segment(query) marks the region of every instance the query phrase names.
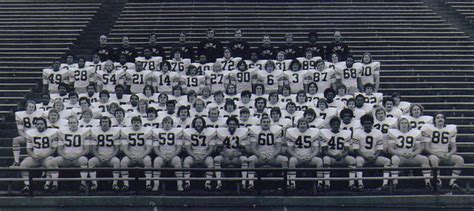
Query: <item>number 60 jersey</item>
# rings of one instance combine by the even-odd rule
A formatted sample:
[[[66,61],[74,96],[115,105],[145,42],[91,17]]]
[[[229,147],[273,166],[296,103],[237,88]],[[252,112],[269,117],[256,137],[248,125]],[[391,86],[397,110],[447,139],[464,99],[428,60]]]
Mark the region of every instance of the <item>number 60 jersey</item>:
[[[103,155],[111,155],[114,151],[114,146],[119,146],[121,143],[119,137],[120,139],[120,128],[116,127],[112,127],[107,130],[108,131],[103,131],[101,127],[95,127],[91,129],[91,138],[92,140],[91,145],[94,146],[98,146],[97,150],[98,154]]]

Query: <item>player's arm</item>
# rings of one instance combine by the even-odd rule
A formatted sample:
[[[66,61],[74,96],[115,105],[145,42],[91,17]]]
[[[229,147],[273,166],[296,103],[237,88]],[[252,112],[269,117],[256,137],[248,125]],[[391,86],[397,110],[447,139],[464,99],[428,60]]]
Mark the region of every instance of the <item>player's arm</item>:
[[[380,65],[377,65],[375,69],[373,74],[374,80],[374,91],[377,92],[378,92],[380,83]]]
[[[102,156],[98,153],[98,144],[96,136],[92,136],[93,144],[91,147],[92,154],[96,157],[99,158]]]
[[[56,151],[58,146],[58,139],[57,135],[54,135],[52,138],[52,140],[51,145],[52,145],[49,149],[48,153],[47,153],[43,156],[40,158],[46,158],[53,155]]]
[[[456,139],[457,135],[457,130],[455,130],[449,140],[449,145],[450,149],[448,153],[447,154],[448,159],[451,155],[453,155],[457,153]]]
[[[44,93],[48,91],[49,80],[48,79],[49,74],[44,70],[43,69],[42,80],[43,78],[42,82],[43,88],[42,86],[43,90],[43,94]]]
[[[125,155],[131,158],[132,156],[132,155],[129,148],[129,141],[126,137],[129,137],[126,135],[128,134],[126,134],[122,132],[121,135],[121,137],[125,137],[125,139],[122,140],[121,150],[122,150]]]
[[[85,141],[85,144],[84,144],[82,152],[78,155],[78,158],[82,156],[84,156],[88,155],[91,151],[91,145],[89,137],[87,137]]]
[[[36,160],[37,159],[37,155],[35,153],[34,155],[33,148],[33,142],[32,138],[28,136],[27,139],[27,143],[26,148],[27,154],[31,157]]]
[[[422,149],[420,142],[421,141],[415,141],[414,145],[414,149],[412,153],[413,156],[417,155],[421,153]]]
[[[271,157],[272,160],[281,153],[282,145],[282,138],[280,137],[278,138],[277,139],[275,145],[276,148],[275,148],[274,152]]]
[[[322,145],[323,154],[333,158],[336,158],[336,154],[331,152],[329,149],[329,146],[327,145],[323,146]]]
[[[336,155],[336,157],[342,158],[347,156],[349,152],[350,146],[344,145],[344,147],[342,151],[339,155]],[[348,143],[350,143],[349,141]]]
[[[295,158],[301,159],[301,158],[295,151],[295,147],[294,143],[290,143],[290,141],[291,140],[287,140],[287,143],[289,143],[288,145],[288,149],[287,150],[288,154],[292,157],[297,157]]]
[[[205,155],[202,157],[204,158],[210,155],[215,151],[216,145],[215,143],[217,142],[217,138],[214,134],[214,136],[210,137],[209,146],[207,148]]]
[[[25,130],[23,120],[18,115],[14,115],[16,116],[15,119],[16,117],[17,128],[19,136],[23,137],[27,137],[25,133]]]
[[[60,155],[62,157],[66,158],[67,156],[65,152],[64,151],[64,134],[63,134],[60,132],[58,136],[58,142],[59,140],[58,149],[58,155]]]
[[[257,146],[258,145],[257,140],[258,142],[257,137],[252,136],[250,137],[249,138],[251,142],[250,149],[253,154],[260,158],[261,156],[262,158],[262,154],[258,151]]]
[[[397,150],[396,149],[396,142],[393,138],[389,137],[390,138],[389,143],[389,145],[388,150],[389,154],[400,156],[402,156],[403,153],[402,153]]]
[[[320,144],[315,144],[319,142],[320,142],[319,137],[315,137],[317,138],[314,140],[311,149],[312,147],[312,151],[310,155],[308,156],[311,158],[318,156],[321,152],[320,148]]]

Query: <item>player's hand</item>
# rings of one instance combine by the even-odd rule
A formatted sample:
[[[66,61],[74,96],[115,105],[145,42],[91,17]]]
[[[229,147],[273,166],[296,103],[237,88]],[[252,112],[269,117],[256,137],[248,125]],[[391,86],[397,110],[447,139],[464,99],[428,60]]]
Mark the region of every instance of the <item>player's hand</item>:
[[[33,155],[32,158],[37,161],[41,159],[40,158],[38,155]]]

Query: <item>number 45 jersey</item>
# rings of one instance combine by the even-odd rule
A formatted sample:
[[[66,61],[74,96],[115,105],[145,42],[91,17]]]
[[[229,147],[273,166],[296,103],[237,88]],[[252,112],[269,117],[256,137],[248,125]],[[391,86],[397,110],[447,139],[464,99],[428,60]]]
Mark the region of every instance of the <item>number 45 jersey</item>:
[[[431,143],[431,147],[432,151],[436,152],[447,153],[449,152],[449,147],[450,143],[456,142],[457,130],[457,129],[456,125],[447,125],[444,127],[440,129],[436,127],[432,124],[424,124],[421,129],[423,138],[424,138],[427,143]]]
[[[99,127],[95,127],[91,129],[91,138],[92,140],[91,145],[94,146],[98,146],[97,150],[98,154],[103,155],[108,155],[112,154],[114,150],[114,146],[118,146],[121,144],[120,139],[120,128],[116,127],[111,127],[108,131],[104,131]]]
[[[316,128],[310,128],[305,131],[306,132],[302,132],[297,128],[289,128],[286,133],[287,139],[288,137],[288,141],[287,145],[290,146],[294,146],[295,152],[300,155],[310,155],[313,151],[313,147],[315,147],[319,149],[320,144],[319,143],[320,130]]]
[[[337,133],[333,133],[330,129],[321,129],[320,132],[321,141],[321,145],[322,147],[327,146],[329,152],[337,155],[342,153],[344,149],[344,147],[351,147],[351,131],[349,130],[341,130]]]
[[[90,134],[90,130],[87,128],[79,128],[75,131],[72,131],[68,128],[60,128],[62,129],[58,130],[58,135],[59,139],[58,146],[63,146],[64,148],[64,152],[67,154],[78,154],[82,152],[82,151],[86,149],[84,148],[90,145],[90,139],[89,141]]]

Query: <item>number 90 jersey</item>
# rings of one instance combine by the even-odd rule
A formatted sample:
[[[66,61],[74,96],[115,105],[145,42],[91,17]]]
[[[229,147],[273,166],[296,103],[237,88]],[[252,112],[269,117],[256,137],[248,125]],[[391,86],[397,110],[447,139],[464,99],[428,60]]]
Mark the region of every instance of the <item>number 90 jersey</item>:
[[[282,127],[274,125],[269,128],[270,129],[266,131],[262,130],[261,126],[253,126],[249,128],[249,136],[251,136],[250,140],[253,142],[257,143],[257,150],[260,152],[268,153],[272,153],[275,151],[277,143],[281,144],[282,140],[280,139],[282,139],[281,134],[282,136]]]
[[[120,128],[116,127],[111,127],[108,131],[104,131],[99,127],[95,127],[91,129],[91,139],[93,140],[90,145],[97,146],[97,150],[98,154],[103,155],[109,155],[113,153],[114,151],[114,146],[119,146],[121,143],[119,139],[120,137]]]
[[[78,154],[85,150],[85,147],[90,145],[90,139],[89,141],[90,134],[90,130],[87,128],[80,128],[79,127],[77,131],[72,131],[68,128],[63,128],[60,130],[58,130],[58,134],[59,138],[58,146],[63,146],[64,153],[69,154]]]
[[[437,128],[432,124],[424,124],[421,129],[423,138],[424,138],[427,143],[431,143],[431,150],[435,152],[449,153],[449,144],[452,143],[456,143],[457,129],[455,125],[447,125],[441,129]]]
[[[421,131],[416,129],[413,129],[403,134],[400,130],[396,129],[389,129],[389,132],[388,132],[390,140],[389,142],[390,144],[394,144],[397,151],[404,153],[411,152],[414,150],[415,146],[416,143],[420,140],[421,136]]]
[[[376,151],[385,149],[384,148],[383,141],[383,135],[381,131],[373,129],[370,133],[366,133],[363,129],[356,129],[353,134],[353,140],[354,138],[355,142],[353,145],[353,149],[358,149],[363,152],[373,155]]]
[[[156,128],[158,129],[153,129],[153,137],[154,143],[153,141],[153,146],[158,147],[161,152],[172,153],[176,151],[177,147],[183,145],[182,138],[182,136],[183,132],[181,128],[173,128],[169,130],[166,130],[162,128]]]
[[[146,146],[152,146],[152,130],[149,126],[148,128],[142,126],[139,130],[135,130],[131,127],[126,127],[121,129],[122,143],[122,145],[127,145],[130,147],[130,151],[134,154],[143,154],[146,150]]]
[[[314,147],[318,149],[319,151],[319,146],[320,146],[319,142],[320,130],[316,128],[308,128],[305,132],[301,132],[298,128],[289,128],[286,133],[286,137],[288,138],[288,142],[287,143],[288,147],[294,146],[295,152],[300,155],[310,155],[313,151]]]
[[[196,130],[193,128],[188,128],[183,131],[183,135],[185,140],[186,140],[185,145],[190,146],[191,146],[192,151],[197,154],[205,154],[205,153],[209,147],[216,145],[216,139],[215,141],[216,133],[216,129],[214,128],[206,128],[200,133]]]
[[[327,146],[330,153],[337,155],[342,153],[344,149],[344,147],[350,147],[351,145],[350,140],[351,142],[351,131],[349,130],[341,130],[337,133],[333,133],[330,129],[321,129],[320,132],[321,141],[321,145],[322,147]]]
[[[247,137],[249,132],[247,128],[237,128],[235,132],[231,134],[228,128],[221,128],[217,129],[217,135],[219,140],[218,145],[224,146],[222,150],[223,154],[229,154],[242,155],[242,150],[241,152],[242,146],[248,145],[247,144]]]
[[[32,149],[34,154],[37,155],[43,156],[47,154],[51,148],[53,148],[57,147],[57,129],[51,129],[49,128],[44,131],[40,133],[39,131],[35,129],[29,130],[26,131],[27,139],[27,148]]]

